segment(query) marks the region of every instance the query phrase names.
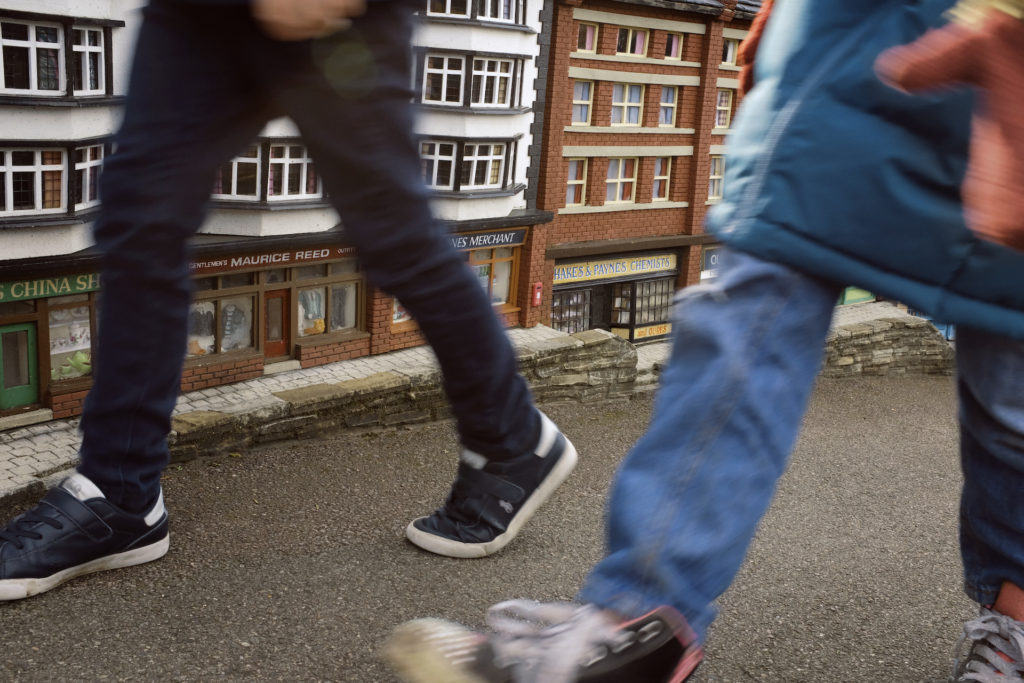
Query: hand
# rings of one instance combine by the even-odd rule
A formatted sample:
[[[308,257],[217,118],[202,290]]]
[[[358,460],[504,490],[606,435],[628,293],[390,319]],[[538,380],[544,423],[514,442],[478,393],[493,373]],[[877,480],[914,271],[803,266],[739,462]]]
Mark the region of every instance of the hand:
[[[347,28],[351,23],[350,19],[363,14],[366,7],[365,0],[252,0],[252,12],[254,17],[270,37],[277,40],[294,41],[309,39],[325,35]]]
[[[966,85],[978,87],[980,97],[974,113],[969,166],[963,189],[963,198],[967,225],[981,237],[1024,252],[1024,194],[1019,191],[1020,178],[1024,177],[1024,78],[1024,21],[996,9],[989,9],[978,23],[970,25],[955,23],[928,33],[910,45],[893,48],[883,53],[876,62],[876,70],[882,80],[903,91],[914,92]]]

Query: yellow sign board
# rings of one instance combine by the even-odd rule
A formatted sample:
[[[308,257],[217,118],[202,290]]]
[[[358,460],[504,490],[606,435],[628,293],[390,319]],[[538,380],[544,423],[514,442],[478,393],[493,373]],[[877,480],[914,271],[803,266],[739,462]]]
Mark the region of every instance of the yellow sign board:
[[[672,323],[663,323],[660,324],[636,328],[634,332],[634,339],[636,340],[667,335],[671,333]]]
[[[556,286],[564,284],[610,279],[637,277],[665,271],[674,271],[677,267],[677,256],[673,253],[639,256],[631,256],[609,259],[555,265],[553,283]]]

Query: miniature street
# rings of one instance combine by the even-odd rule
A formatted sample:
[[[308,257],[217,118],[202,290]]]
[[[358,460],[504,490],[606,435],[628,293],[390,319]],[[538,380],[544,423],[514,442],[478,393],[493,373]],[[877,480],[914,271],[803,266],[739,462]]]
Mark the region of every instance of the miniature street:
[[[140,567],[93,575],[27,601],[0,605],[0,679],[7,681],[97,680],[225,680],[389,682],[394,680],[376,656],[382,640],[394,624],[418,616],[445,616],[478,625],[488,604],[504,598],[570,599],[589,565],[601,555],[604,496],[618,460],[648,423],[651,400],[649,393],[621,402],[547,404],[545,409],[575,443],[581,455],[577,472],[506,551],[484,560],[452,560],[420,552],[403,539],[404,524],[441,502],[454,470],[456,450],[450,422],[274,444],[232,456],[198,459],[170,467],[164,481],[171,516],[172,550],[163,560]],[[953,382],[949,377],[822,379],[793,461],[739,579],[726,597],[696,681],[869,681],[932,682],[946,679],[961,623],[974,609],[961,593],[955,522],[959,482]]]

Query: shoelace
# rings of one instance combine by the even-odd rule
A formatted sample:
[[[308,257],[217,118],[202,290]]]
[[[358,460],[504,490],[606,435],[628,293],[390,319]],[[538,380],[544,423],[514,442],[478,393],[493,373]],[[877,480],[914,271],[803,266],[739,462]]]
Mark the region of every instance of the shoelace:
[[[63,528],[62,524],[54,519],[40,515],[34,511],[30,511],[11,521],[5,529],[0,532],[0,541],[6,541],[12,543],[19,549],[24,549],[22,538],[27,538],[37,540],[42,538],[42,534],[34,530],[40,523],[46,524],[58,530]]]
[[[981,616],[966,623],[963,634],[956,645],[956,657],[954,661],[954,678],[959,674],[959,681],[977,681],[981,683],[1003,683],[1024,682],[1024,624],[992,610],[983,607]],[[964,643],[969,640],[973,643],[962,671],[959,656]]]
[[[502,668],[512,666],[516,683],[570,683],[577,680],[576,674],[581,664],[599,659],[610,651],[616,652],[627,646],[633,634],[621,631],[606,619],[595,606],[566,603],[543,603],[521,600],[513,600],[496,604],[488,610],[487,621],[493,633],[491,643],[497,657],[496,663]]]

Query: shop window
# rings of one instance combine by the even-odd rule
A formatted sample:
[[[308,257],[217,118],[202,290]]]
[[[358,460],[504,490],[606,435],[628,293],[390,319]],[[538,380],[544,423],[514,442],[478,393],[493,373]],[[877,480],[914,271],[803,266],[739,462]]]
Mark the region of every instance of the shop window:
[[[99,204],[99,176],[101,171],[104,155],[104,149],[102,145],[95,145],[86,147],[75,148],[75,175],[76,181],[74,203],[75,210],[91,207]]]
[[[272,284],[286,282],[288,277],[288,269],[280,268],[265,271],[263,277],[265,283]]]
[[[327,275],[328,269],[327,264],[318,264],[316,265],[305,266],[294,268],[293,271],[294,279],[299,280],[304,280],[324,277]]]
[[[298,307],[298,322],[297,329],[299,337],[322,334],[326,331],[326,288],[318,287],[299,290]]]
[[[626,54],[636,56],[642,56],[646,55],[648,32],[645,30],[622,27],[618,29],[617,44],[616,50],[617,54]]]
[[[92,375],[91,317],[90,312],[89,295],[74,295],[48,299],[49,311],[48,315],[51,380],[57,381]]]
[[[505,247],[506,248],[472,250],[467,253],[470,265],[476,274],[480,283],[493,305],[513,303],[510,299],[513,265],[515,254],[515,248]]]
[[[73,91],[75,95],[96,95],[105,93],[104,36],[102,29],[93,28],[75,27],[72,31],[72,71]]]
[[[252,285],[254,281],[254,273],[235,273],[232,274],[221,276],[219,285],[221,289],[226,289],[245,286]]]
[[[570,334],[589,330],[591,325],[592,290],[562,291],[557,291],[552,293],[551,328]]]
[[[55,24],[29,23],[4,20],[0,24],[0,92],[8,93],[48,95],[60,95],[62,90],[63,38],[62,26]]]
[[[10,316],[26,314],[35,312],[36,308],[34,299],[25,301],[5,302],[0,302],[0,316]]]
[[[640,126],[642,123],[644,86],[637,84],[614,84],[612,91],[611,120],[612,125]]]
[[[220,338],[220,347],[221,352],[253,348],[253,297],[235,297],[219,301],[219,307],[220,324],[219,328]]]
[[[632,291],[633,283],[614,284],[613,291],[611,322],[612,325],[627,326],[631,324],[632,308]]]
[[[393,303],[392,324],[398,324],[408,322],[412,320],[411,314],[401,305],[397,299],[393,299]]]
[[[471,100],[474,105],[497,107],[507,107],[511,105],[513,61],[506,59],[474,59],[471,89]]]
[[[320,181],[316,173],[313,159],[308,155],[306,147],[302,145],[275,144],[270,146],[270,158],[268,184],[268,200],[280,200],[322,198],[322,193]]]
[[[665,59],[674,60],[680,60],[682,56],[683,40],[682,34],[674,33],[668,33],[666,37]]]
[[[195,291],[202,291],[213,290],[217,288],[217,277],[205,277],[203,278],[198,278],[193,280],[193,287]]]
[[[259,144],[251,144],[244,152],[218,168],[213,190],[213,197],[220,199],[236,199],[255,200],[259,199],[259,177],[261,149]]]
[[[640,325],[669,321],[675,289],[675,282],[674,277],[654,280],[635,282],[636,293],[635,310],[635,324]]]
[[[593,81],[575,81],[573,88],[572,125],[589,125],[591,121],[591,114],[593,94]]]
[[[674,86],[662,86],[659,109],[659,126],[674,127],[676,122],[676,116],[678,92],[678,88]]]
[[[596,52],[597,46],[598,26],[594,24],[580,23],[578,31],[578,41],[577,50],[581,52]]]
[[[63,150],[38,150],[9,149],[0,151],[0,216],[24,213],[47,213],[58,212],[64,210],[65,182],[65,154]]]
[[[334,285],[330,289],[330,305],[329,330],[332,332],[355,328],[357,324],[356,314],[358,303],[357,297],[358,287],[355,283]]]
[[[729,89],[719,89],[717,93],[715,123],[715,129],[725,129],[730,127],[731,123],[733,100],[733,90]]]

